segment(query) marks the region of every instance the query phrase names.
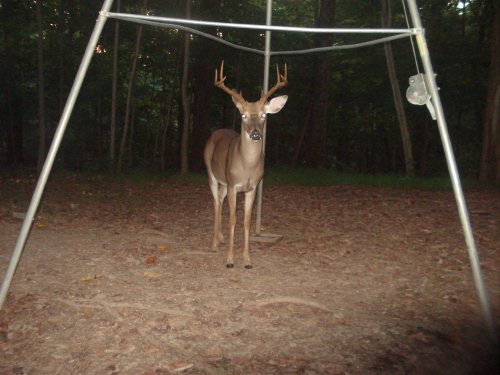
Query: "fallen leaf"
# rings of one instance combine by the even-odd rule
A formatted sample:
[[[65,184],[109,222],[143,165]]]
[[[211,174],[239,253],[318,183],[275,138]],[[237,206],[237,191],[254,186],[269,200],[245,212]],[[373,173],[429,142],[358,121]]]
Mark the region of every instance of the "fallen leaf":
[[[156,278],[160,277],[160,274],[154,272],[146,271],[145,271],[143,275],[146,277],[151,278]]]
[[[122,351],[126,353],[131,353],[135,351],[136,350],[136,346],[132,344],[133,345],[131,345],[127,348]]]
[[[204,354],[208,356],[214,358],[221,358],[222,356],[222,349],[217,345],[215,345],[210,348],[206,350],[205,350]]]
[[[180,362],[174,363],[172,367],[174,368],[173,372],[178,373],[183,372],[188,370],[194,367],[194,365],[195,364],[182,361]]]
[[[167,251],[168,248],[167,245],[160,244],[155,246],[156,250],[156,251],[160,252],[164,252]]]
[[[411,337],[420,342],[426,344],[430,342],[430,341],[429,337],[425,335],[425,334],[421,332],[414,333]]]
[[[108,366],[104,369],[108,371],[113,371],[113,372],[117,370],[116,365],[113,364]]]
[[[152,256],[148,256],[146,259],[146,264],[155,264],[157,261],[157,257],[153,255]]]

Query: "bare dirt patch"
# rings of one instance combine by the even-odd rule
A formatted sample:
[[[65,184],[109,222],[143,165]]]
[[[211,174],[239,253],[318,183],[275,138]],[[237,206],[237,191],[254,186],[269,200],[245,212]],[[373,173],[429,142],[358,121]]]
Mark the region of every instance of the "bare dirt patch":
[[[265,188],[263,218],[264,229],[285,236],[275,245],[253,243],[251,251],[254,269],[244,270],[241,256],[242,236],[242,201],[238,205],[237,249],[234,269],[225,268],[226,249],[209,252],[212,232],[212,203],[208,186],[167,181],[136,183],[67,176],[55,178],[49,185],[0,318],[0,374],[416,374],[494,374],[498,369],[496,353],[488,338],[475,293],[468,258],[452,192],[336,186],[328,187],[274,186]],[[500,197],[499,191],[467,191],[467,200],[497,324],[500,310]],[[0,261],[4,273],[22,222],[14,217],[26,209],[26,198],[31,194],[34,179],[3,178],[0,188]]]

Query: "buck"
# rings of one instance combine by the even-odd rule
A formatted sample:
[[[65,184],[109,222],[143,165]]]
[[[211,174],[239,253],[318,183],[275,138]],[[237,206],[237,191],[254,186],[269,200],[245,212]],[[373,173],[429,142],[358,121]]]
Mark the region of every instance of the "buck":
[[[219,243],[224,242],[221,226],[221,216],[224,199],[228,197],[230,214],[229,223],[229,241],[226,267],[230,268],[234,267],[234,234],[236,222],[236,198],[238,192],[245,192],[244,219],[244,246],[243,255],[245,268],[252,268],[249,251],[249,242],[252,210],[256,192],[256,188],[263,176],[264,166],[263,137],[267,114],[273,114],[279,112],[285,104],[288,97],[284,95],[268,100],[276,91],[288,84],[286,65],[282,76],[277,65],[277,84],[266,93],[262,93],[261,98],[255,102],[247,102],[240,93],[225,86],[224,82],[226,78],[223,72],[224,64],[222,60],[219,75],[216,68],[215,73],[214,85],[230,95],[233,102],[241,114],[241,133],[228,129],[219,129],[213,132],[204,149],[204,159],[208,174],[209,184],[214,200],[214,232],[212,244],[212,250],[217,250]]]

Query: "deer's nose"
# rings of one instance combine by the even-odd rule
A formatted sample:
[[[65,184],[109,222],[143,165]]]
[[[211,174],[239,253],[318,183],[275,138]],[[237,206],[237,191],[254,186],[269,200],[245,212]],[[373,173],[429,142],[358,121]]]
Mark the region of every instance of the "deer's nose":
[[[253,129],[250,134],[250,138],[254,141],[258,141],[262,139],[262,135],[260,131],[256,129]]]

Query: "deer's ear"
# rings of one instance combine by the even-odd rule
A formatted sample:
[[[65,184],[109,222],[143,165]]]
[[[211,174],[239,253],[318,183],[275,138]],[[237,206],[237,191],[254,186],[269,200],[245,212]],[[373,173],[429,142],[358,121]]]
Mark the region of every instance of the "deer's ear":
[[[283,96],[276,97],[269,101],[265,106],[265,112],[270,114],[274,114],[280,111],[284,106],[289,96],[285,95],[281,95]]]

